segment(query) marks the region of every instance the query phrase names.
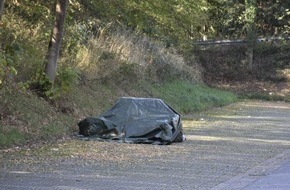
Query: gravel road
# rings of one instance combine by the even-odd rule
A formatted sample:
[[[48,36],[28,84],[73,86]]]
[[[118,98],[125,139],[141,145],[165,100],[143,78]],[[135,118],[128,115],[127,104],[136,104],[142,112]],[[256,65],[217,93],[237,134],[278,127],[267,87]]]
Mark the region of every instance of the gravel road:
[[[246,101],[208,111],[201,114],[183,116],[183,126],[187,140],[182,143],[175,143],[169,146],[138,144],[126,144],[114,142],[87,141],[72,139],[60,142],[56,142],[35,147],[17,148],[0,151],[0,190],[29,190],[33,189],[62,190],[94,190],[98,189],[103,190],[129,189],[139,190],[148,189],[152,190],[156,189],[176,190],[241,189],[247,184],[279,166],[285,160],[290,158],[290,103],[280,102]]]

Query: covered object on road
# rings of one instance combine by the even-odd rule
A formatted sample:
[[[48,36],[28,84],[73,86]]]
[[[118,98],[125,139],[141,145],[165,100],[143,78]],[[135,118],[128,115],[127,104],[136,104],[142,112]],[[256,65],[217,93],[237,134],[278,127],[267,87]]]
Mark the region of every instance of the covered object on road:
[[[78,123],[79,129],[79,134],[88,137],[95,137],[103,139],[117,140],[128,143],[140,143],[163,144],[170,144],[173,142],[181,142],[185,140],[182,130],[182,124],[180,115],[173,109],[160,99],[152,98],[121,97],[113,107],[104,113],[97,117],[88,117]]]

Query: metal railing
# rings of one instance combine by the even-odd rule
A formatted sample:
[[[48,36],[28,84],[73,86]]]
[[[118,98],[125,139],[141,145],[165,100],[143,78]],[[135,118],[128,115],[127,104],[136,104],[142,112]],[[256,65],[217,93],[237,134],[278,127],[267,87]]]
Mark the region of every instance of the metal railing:
[[[233,40],[214,40],[202,41],[198,41],[193,44],[197,45],[223,45],[240,44],[246,44],[247,42],[247,40],[245,39],[237,39]],[[290,40],[290,37],[266,37],[264,38],[259,38],[258,37],[257,42],[272,42],[286,40],[286,41]]]

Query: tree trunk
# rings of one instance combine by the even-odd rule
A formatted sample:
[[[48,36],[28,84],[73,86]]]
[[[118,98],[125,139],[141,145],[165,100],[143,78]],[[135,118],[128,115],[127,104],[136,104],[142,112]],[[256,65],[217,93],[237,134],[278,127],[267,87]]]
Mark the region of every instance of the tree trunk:
[[[47,54],[46,59],[45,71],[46,75],[51,82],[54,83],[56,75],[57,63],[58,58],[59,56],[59,52],[61,45],[62,38],[63,34],[66,11],[69,1],[67,0],[56,0],[55,21],[52,31]]]
[[[250,70],[253,70],[254,49],[255,48],[256,40],[255,22],[256,18],[256,11],[257,9],[256,0],[245,0],[245,17],[246,21],[245,25],[247,34],[247,47],[248,45],[247,52],[247,57],[248,65]]]
[[[0,21],[1,19],[3,14],[4,8],[4,4],[5,0],[0,0]]]
[[[247,57],[247,61],[249,70],[253,71],[251,70],[253,70],[253,66],[254,52],[254,47],[250,45],[248,45],[247,52],[246,53]]]

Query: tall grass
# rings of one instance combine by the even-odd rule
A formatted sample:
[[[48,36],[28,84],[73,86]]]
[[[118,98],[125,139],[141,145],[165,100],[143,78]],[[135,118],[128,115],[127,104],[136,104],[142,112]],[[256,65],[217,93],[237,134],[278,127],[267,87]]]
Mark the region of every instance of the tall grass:
[[[96,37],[89,39],[88,44],[79,50],[77,54],[76,65],[85,71],[86,75],[89,79],[103,79],[108,80],[114,76],[130,79],[131,76],[135,80],[137,79],[150,80],[152,83],[178,79],[186,79],[196,83],[201,82],[200,70],[197,65],[191,66],[186,64],[182,56],[178,54],[174,48],[166,48],[165,45],[159,42],[154,42],[147,38],[148,37],[138,35],[129,30],[126,30],[119,28],[112,30],[106,28],[102,28]]]

